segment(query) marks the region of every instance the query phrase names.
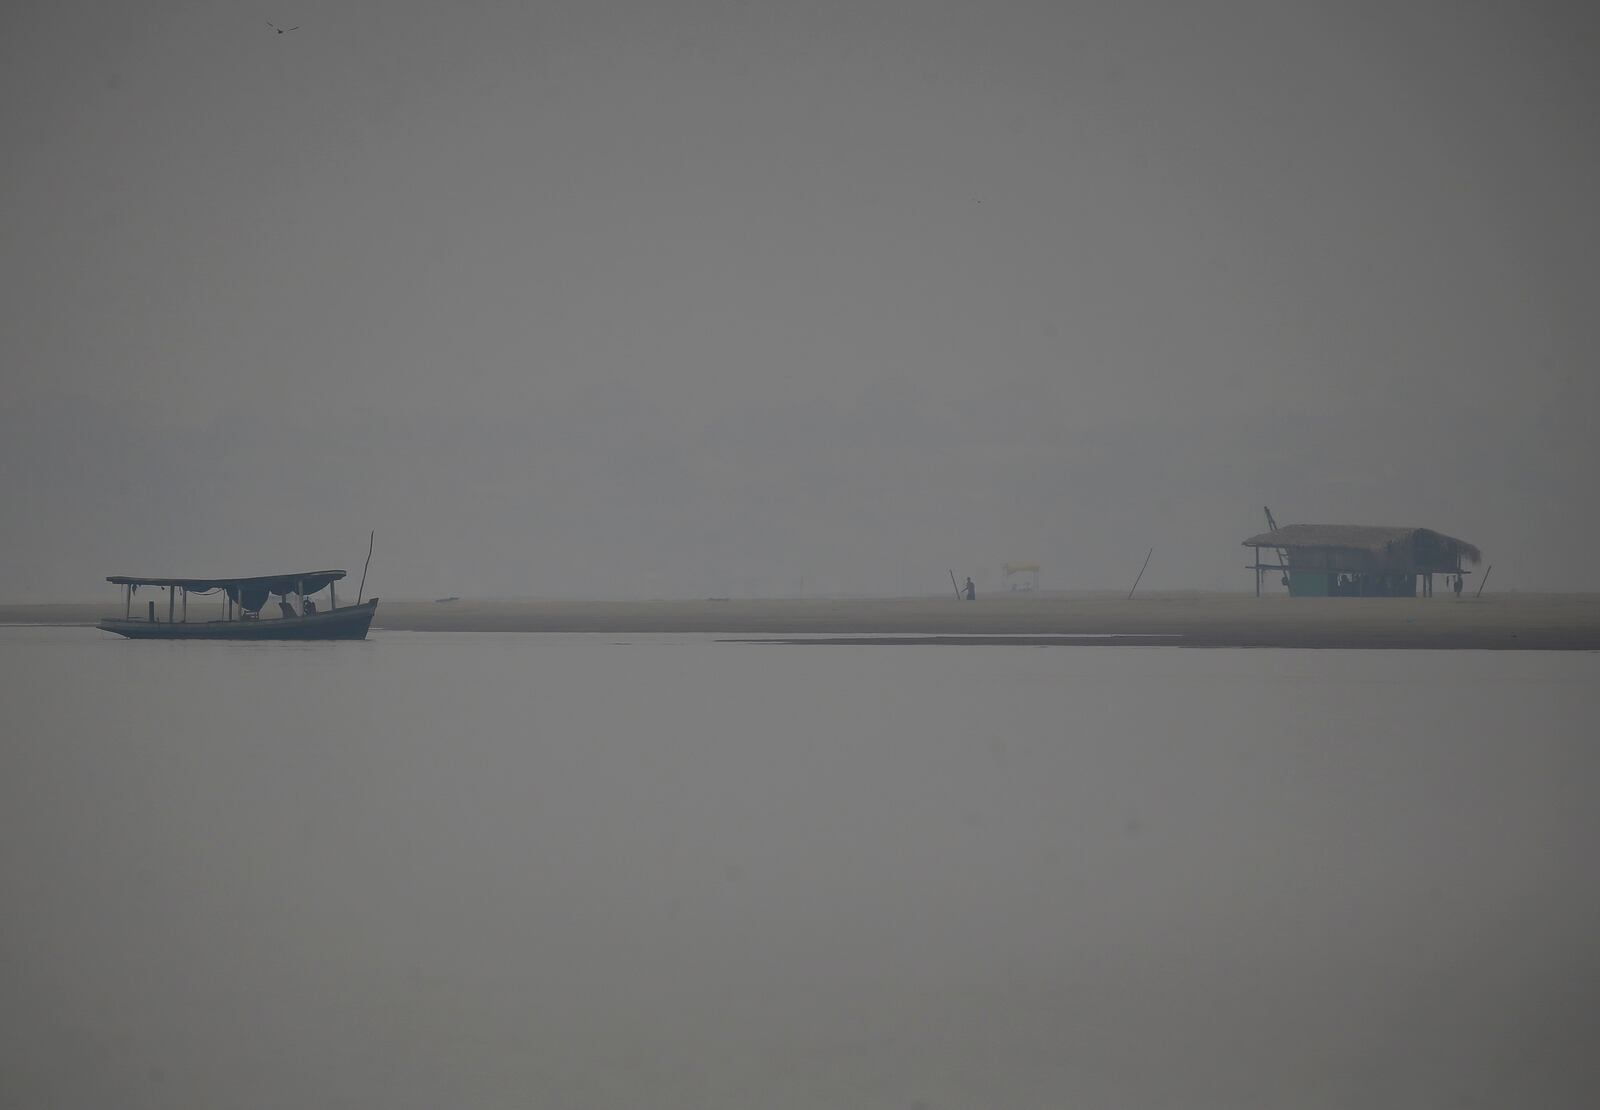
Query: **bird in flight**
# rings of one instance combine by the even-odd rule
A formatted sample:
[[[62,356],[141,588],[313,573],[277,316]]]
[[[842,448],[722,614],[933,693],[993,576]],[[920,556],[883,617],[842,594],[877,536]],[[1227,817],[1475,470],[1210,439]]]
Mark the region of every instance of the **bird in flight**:
[[[267,25],[280,35],[293,30],[299,29],[299,25],[288,28],[279,28],[277,27],[269,21],[267,21]]]

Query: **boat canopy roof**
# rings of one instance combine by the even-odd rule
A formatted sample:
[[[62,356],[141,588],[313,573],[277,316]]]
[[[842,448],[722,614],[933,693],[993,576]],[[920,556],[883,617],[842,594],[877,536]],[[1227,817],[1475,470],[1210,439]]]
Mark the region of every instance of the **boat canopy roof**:
[[[346,570],[336,569],[251,577],[185,578],[126,576],[108,576],[107,581],[114,584],[135,586],[178,587],[194,592],[204,592],[220,588],[235,591],[263,591],[274,594],[302,593],[311,594],[346,576]]]

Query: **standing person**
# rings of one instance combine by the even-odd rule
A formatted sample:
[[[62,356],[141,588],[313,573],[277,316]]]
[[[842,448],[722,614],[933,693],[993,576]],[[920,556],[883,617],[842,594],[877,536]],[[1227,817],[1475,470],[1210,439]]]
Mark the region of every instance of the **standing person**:
[[[1462,576],[1458,574],[1454,577],[1454,581],[1452,587],[1454,593],[1457,599],[1460,598],[1463,588]]]
[[[975,585],[970,575],[966,579],[964,586],[965,598],[969,601],[975,600]]]

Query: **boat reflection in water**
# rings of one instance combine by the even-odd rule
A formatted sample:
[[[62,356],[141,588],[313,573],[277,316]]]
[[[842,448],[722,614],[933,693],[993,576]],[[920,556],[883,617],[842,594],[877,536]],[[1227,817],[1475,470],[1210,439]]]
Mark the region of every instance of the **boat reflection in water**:
[[[280,575],[233,578],[171,578],[111,576],[107,580],[124,588],[125,617],[101,620],[98,628],[131,638],[190,639],[303,640],[365,639],[379,599],[338,607],[334,583],[346,576],[345,570],[324,570]],[[221,595],[224,610],[220,619],[189,620],[188,603],[190,596]],[[156,600],[150,600],[145,612],[136,617],[131,603],[141,587],[167,591],[164,617]],[[263,617],[261,612],[271,597],[277,596],[278,616]],[[319,608],[313,596],[327,589],[327,609]]]

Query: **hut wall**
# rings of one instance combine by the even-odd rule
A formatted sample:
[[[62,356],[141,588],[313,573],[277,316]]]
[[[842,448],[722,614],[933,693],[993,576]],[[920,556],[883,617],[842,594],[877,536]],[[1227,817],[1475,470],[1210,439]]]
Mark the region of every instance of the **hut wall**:
[[[1314,596],[1318,597],[1329,596],[1331,592],[1331,585],[1335,576],[1327,571],[1305,570],[1291,570],[1288,575],[1289,593],[1291,597],[1299,597]]]
[[[1361,596],[1378,597],[1416,596],[1416,569],[1408,546],[1380,552],[1341,547],[1296,547],[1287,550],[1289,594],[1293,597]]]
[[[1337,547],[1296,547],[1287,550],[1289,567],[1297,570],[1354,573],[1363,573],[1383,569],[1373,553],[1357,549]]]
[[[1413,573],[1383,573],[1363,576],[1360,580],[1361,596],[1384,597],[1417,597],[1417,575]]]

